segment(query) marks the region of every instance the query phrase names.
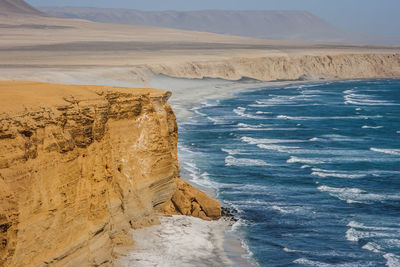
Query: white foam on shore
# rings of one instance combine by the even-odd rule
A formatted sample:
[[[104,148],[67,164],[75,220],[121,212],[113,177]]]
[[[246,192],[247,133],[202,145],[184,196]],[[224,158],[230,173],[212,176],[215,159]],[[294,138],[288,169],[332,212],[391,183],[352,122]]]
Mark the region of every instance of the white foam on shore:
[[[373,148],[373,147],[369,149],[372,151],[386,154],[395,155],[400,155],[400,149],[389,149]]]
[[[232,156],[227,156],[225,159],[225,165],[228,166],[268,166],[269,164],[262,160],[257,159],[241,158],[236,158]]]
[[[185,161],[183,165],[183,169],[188,172],[188,178],[195,183],[201,186],[211,188],[218,188],[217,184],[210,180],[208,176],[208,173],[204,172],[205,173],[201,173],[199,168],[196,165],[196,164],[189,161]]]
[[[226,226],[226,222],[222,221],[215,221],[209,222],[196,218],[184,216],[161,217],[161,225],[154,226],[143,229],[133,231],[132,233],[135,244],[134,248],[129,248],[129,251],[116,251],[127,256],[120,257],[116,261],[117,265],[122,266],[135,266],[142,267],[152,266],[171,267],[180,266],[184,267],[195,266],[232,266],[233,264],[228,258],[224,250],[223,244]]]

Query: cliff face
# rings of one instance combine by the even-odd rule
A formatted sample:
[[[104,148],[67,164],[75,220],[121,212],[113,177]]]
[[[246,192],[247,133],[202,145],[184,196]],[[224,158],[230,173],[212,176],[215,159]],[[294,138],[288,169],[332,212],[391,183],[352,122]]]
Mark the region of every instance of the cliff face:
[[[323,53],[325,54],[305,55],[297,54],[280,55],[235,57],[224,60],[206,61],[190,61],[173,63],[145,65],[133,68],[132,73],[136,74],[139,79],[147,80],[149,76],[160,74],[180,78],[218,78],[230,80],[239,80],[243,78],[250,78],[263,81],[290,80],[346,79],[371,78],[391,78],[400,77],[400,53]]]
[[[44,266],[48,264],[55,266],[105,266],[112,265],[114,245],[130,242],[128,233],[130,229],[157,223],[157,212],[165,209],[179,188],[179,167],[177,161],[177,126],[172,109],[166,102],[170,95],[167,91],[145,89],[107,88],[99,86],[69,86],[22,82],[0,82],[1,95],[0,120],[0,266]],[[220,217],[219,203],[211,215],[213,219]],[[206,202],[199,210],[211,210]],[[198,217],[210,218],[203,211]]]

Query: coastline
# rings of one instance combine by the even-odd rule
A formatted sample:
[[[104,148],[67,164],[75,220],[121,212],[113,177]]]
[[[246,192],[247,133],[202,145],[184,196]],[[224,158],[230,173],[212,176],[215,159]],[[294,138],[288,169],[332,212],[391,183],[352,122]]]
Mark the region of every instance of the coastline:
[[[131,234],[136,243],[131,247],[122,248],[118,252],[117,266],[145,266],[163,263],[159,266],[213,266],[217,265],[230,266],[258,266],[257,262],[252,258],[252,254],[239,230],[241,221],[233,223],[223,219],[216,222],[209,222],[186,216],[175,216],[171,217],[162,217],[160,225],[137,230],[133,230]],[[329,82],[327,81],[295,81],[261,82],[253,80],[235,81],[230,81],[219,79],[186,79],[169,77],[161,75],[154,77],[146,84],[154,88],[163,88],[172,92],[172,96],[169,101],[177,117],[178,124],[183,123],[194,115],[196,107],[206,105],[208,101],[216,101],[234,96],[234,94],[243,91],[268,87],[285,86],[296,84],[308,84],[314,82]],[[184,168],[188,159],[182,155],[182,148],[178,143],[179,161],[182,171],[182,178],[188,181],[197,188],[201,189],[211,196],[218,199],[217,190],[208,181],[202,182],[200,175]],[[187,246],[193,246],[191,250],[187,252]],[[194,237],[200,241],[193,244]],[[165,249],[166,243],[171,248]]]

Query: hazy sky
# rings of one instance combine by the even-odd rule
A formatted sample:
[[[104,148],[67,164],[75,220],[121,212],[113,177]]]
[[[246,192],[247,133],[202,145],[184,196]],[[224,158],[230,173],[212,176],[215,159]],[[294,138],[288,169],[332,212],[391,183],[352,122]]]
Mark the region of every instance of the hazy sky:
[[[301,10],[306,10],[322,17],[338,28],[367,33],[383,35],[396,37],[400,37],[400,0],[196,0],[112,0],[26,0],[33,5],[42,6],[92,6],[99,7],[130,8],[144,10],[188,10],[211,9],[260,10],[274,10],[278,9]]]

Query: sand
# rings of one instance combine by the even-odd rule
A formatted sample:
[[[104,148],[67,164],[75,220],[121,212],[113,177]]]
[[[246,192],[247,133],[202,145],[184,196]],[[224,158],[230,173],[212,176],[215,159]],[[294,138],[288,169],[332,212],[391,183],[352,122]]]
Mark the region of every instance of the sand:
[[[161,225],[154,226],[132,232],[133,239],[136,241],[133,251],[131,248],[122,248],[117,252],[126,256],[120,257],[116,263],[119,266],[150,266],[171,267],[180,266],[184,267],[193,266],[232,266],[233,262],[227,258],[224,249],[224,233],[226,225],[224,221],[207,222],[200,219],[183,216],[174,216],[161,218]]]

